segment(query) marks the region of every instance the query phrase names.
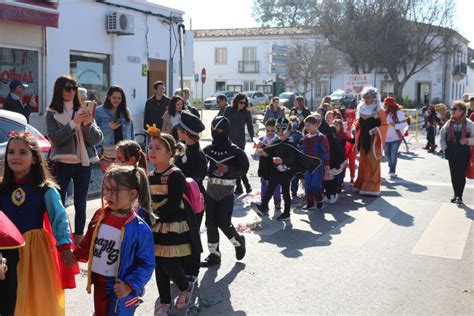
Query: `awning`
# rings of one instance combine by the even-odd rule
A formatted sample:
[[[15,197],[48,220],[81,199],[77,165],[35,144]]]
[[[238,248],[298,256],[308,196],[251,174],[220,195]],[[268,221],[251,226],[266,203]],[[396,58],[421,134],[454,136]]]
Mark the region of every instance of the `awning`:
[[[57,3],[39,3],[35,1],[21,0],[19,1],[13,1],[6,3],[0,3],[0,20],[12,21],[16,22],[58,28],[59,12],[57,9]]]

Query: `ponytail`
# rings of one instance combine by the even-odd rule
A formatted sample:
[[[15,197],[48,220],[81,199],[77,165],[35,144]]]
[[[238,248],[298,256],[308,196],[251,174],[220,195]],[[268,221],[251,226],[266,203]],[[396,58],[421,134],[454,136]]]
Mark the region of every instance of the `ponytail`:
[[[147,173],[147,161],[146,156],[141,147],[136,141],[130,140],[123,140],[116,144],[116,150],[119,150],[123,155],[126,160],[129,161],[132,156],[136,159],[136,166],[143,168]]]

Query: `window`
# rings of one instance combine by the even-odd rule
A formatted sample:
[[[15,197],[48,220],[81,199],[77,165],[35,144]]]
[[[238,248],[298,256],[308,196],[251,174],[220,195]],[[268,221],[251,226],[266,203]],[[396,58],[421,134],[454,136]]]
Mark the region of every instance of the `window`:
[[[257,60],[256,55],[256,47],[244,47],[243,50],[243,61],[255,61]]]
[[[7,142],[9,137],[8,135],[10,131],[23,132],[25,131],[25,126],[19,123],[17,123],[5,118],[0,118],[0,127],[1,125],[0,132],[0,143],[5,143]]]
[[[9,83],[13,80],[20,80],[29,86],[25,90],[23,101],[25,104],[29,102],[32,95],[35,95],[36,104],[38,104],[39,82],[39,58],[38,51],[19,49],[0,47],[0,84],[0,104],[2,105],[10,92],[9,87]],[[39,112],[38,106],[34,106],[32,112]]]
[[[70,67],[71,75],[80,85],[88,90],[88,98],[93,99],[95,97],[102,102],[104,101],[108,89],[110,85],[109,74],[110,74],[109,57],[108,55],[79,52],[71,52],[70,59]]]
[[[394,94],[394,86],[393,81],[382,81],[381,84],[381,92],[382,100],[389,96],[393,96]]]
[[[227,64],[227,48],[225,47],[216,47],[215,50],[215,64]]]
[[[271,95],[272,93],[272,85],[256,85],[256,90],[259,91],[263,92],[264,94]]]
[[[227,85],[227,90],[231,91],[235,91],[239,92],[243,91],[242,89],[242,85]]]
[[[215,86],[215,90],[218,91],[224,91],[226,86],[226,85],[225,81],[216,81]]]
[[[244,91],[250,91],[255,90],[255,81],[243,81],[243,85]]]

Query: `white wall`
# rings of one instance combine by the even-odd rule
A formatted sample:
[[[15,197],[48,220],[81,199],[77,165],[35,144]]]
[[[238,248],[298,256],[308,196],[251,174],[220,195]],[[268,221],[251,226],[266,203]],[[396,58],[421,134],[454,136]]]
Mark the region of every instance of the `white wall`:
[[[250,36],[246,37],[196,37],[194,41],[194,52],[195,72],[200,73],[203,66],[207,69],[207,79],[204,88],[204,99],[215,92],[215,81],[226,81],[226,85],[233,84],[241,84],[245,80],[254,81],[258,84],[274,76],[268,72],[269,58],[272,44],[291,45],[297,40],[310,41],[308,36]],[[442,98],[445,67],[445,59],[441,58],[425,69],[411,77],[404,87],[403,94],[413,100],[417,99],[417,82],[431,82],[431,98]],[[260,70],[259,74],[238,73],[238,61],[242,59],[243,47],[257,47],[257,59],[260,63]],[[448,62],[446,82],[447,89],[446,102],[449,103],[463,95],[462,91],[467,90],[467,77],[454,83],[454,98],[452,89],[453,85],[452,67],[453,61],[449,55]],[[332,76],[329,90],[344,89],[344,74],[349,74],[351,70]],[[227,65],[215,65],[215,47],[227,47]],[[372,84],[381,89],[381,83],[384,79],[384,74],[379,74],[372,73]],[[461,45],[463,59],[467,59],[467,43],[460,40],[456,42]],[[310,95],[305,95],[309,102]],[[199,92],[201,88],[200,82],[198,88]],[[330,78],[321,78],[325,80]],[[456,94],[456,85],[458,93]]]
[[[142,126],[144,104],[147,98],[147,77],[141,75],[141,64],[148,64],[148,59],[157,59],[169,61],[170,55],[170,34],[169,25],[160,21],[158,17],[143,14],[139,12],[98,3],[92,0],[70,0],[62,1],[60,7],[59,29],[47,28],[47,66],[48,70],[46,79],[48,88],[47,100],[51,100],[54,82],[58,76],[69,73],[70,51],[78,51],[110,55],[110,85],[120,85],[126,93],[128,105],[134,118],[136,128]],[[106,14],[115,11],[129,13],[134,16],[135,35],[119,36],[112,34],[107,34],[106,25]],[[174,73],[172,85],[174,88],[178,87],[179,79],[179,49],[177,49],[174,61]],[[148,5],[148,9],[168,16],[170,11],[176,16],[183,12],[157,6]],[[128,62],[127,56],[139,57],[140,63],[132,63]],[[172,38],[172,52],[178,43]],[[129,1],[121,1],[127,5],[135,5]],[[132,97],[132,93],[135,89],[135,98]],[[145,7],[138,4],[140,8]]]

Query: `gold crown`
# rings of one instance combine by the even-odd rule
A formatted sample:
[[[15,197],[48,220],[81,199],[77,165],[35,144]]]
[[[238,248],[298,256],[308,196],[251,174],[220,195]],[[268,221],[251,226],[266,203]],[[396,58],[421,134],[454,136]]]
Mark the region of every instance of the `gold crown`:
[[[150,137],[154,137],[159,138],[161,137],[161,132],[159,128],[157,127],[155,123],[154,122],[151,126],[147,124],[146,125],[147,129],[146,132]]]

